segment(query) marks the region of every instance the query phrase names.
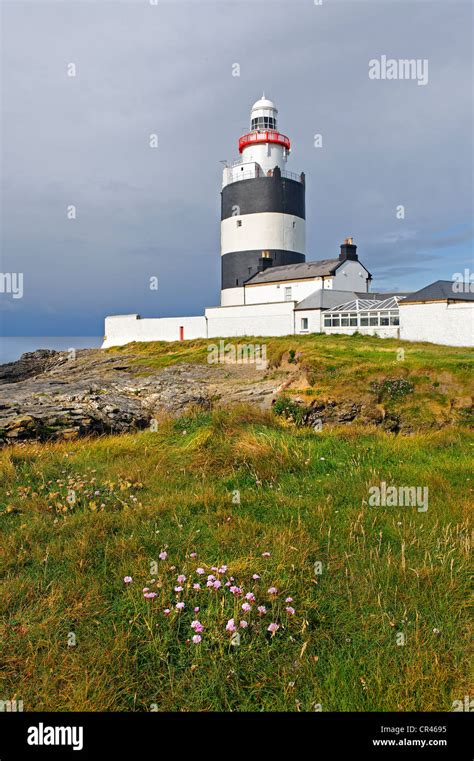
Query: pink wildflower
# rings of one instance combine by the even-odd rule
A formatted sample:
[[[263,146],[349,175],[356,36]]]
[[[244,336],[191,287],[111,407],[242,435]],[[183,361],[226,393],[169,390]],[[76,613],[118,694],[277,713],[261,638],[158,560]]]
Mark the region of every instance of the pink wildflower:
[[[132,583],[133,580],[131,576],[125,576],[123,580],[125,584],[129,584]]]
[[[220,580],[216,580],[213,582],[213,586],[215,589],[219,589],[222,585],[222,584]]]
[[[266,607],[262,605],[260,606],[258,606],[257,610],[260,615],[264,615],[266,612]]]
[[[226,629],[226,631],[231,632],[235,632],[236,630],[235,622],[233,618],[227,622]]]
[[[196,569],[196,573],[199,575],[201,575],[205,573],[205,571],[204,569],[199,567],[199,568]]]
[[[294,615],[295,613],[295,609],[293,607],[289,606],[285,608],[286,612],[290,615]]]
[[[166,560],[167,556],[168,556],[166,550],[165,552],[164,550],[159,553],[159,559],[162,560]]]
[[[182,591],[183,591],[183,587],[181,586],[175,586],[174,589],[174,591],[178,593]]]
[[[247,600],[251,601],[255,601],[255,595],[251,592],[247,592],[245,596]]]
[[[252,579],[255,580],[259,580],[260,578],[260,577],[257,573],[253,574]]]
[[[149,591],[149,588],[148,587],[144,587],[142,591],[144,592],[142,593],[145,593]]]
[[[202,638],[199,634],[195,634],[192,638],[192,642],[195,644],[199,644],[202,640]]]
[[[246,602],[241,605],[243,606],[241,606],[244,611],[247,612],[251,610],[251,605],[248,603]]]
[[[240,627],[243,628],[247,628],[248,626],[248,622],[244,620],[241,620],[240,623]]]
[[[171,612],[169,608],[168,608],[164,610],[164,614],[168,616],[170,613]]]
[[[269,552],[263,552],[262,555],[262,557],[270,557],[271,555],[271,553]]]
[[[267,631],[269,631],[273,634],[272,635],[280,628],[278,624],[276,623],[269,623],[271,624],[267,627]]]
[[[152,599],[156,597],[157,595],[157,593],[155,592],[147,592],[149,593],[145,593],[144,596],[147,599]]]
[[[202,586],[198,583],[194,583],[193,585],[193,589],[195,590],[199,590],[201,587]]]
[[[190,556],[191,558],[195,558],[197,557],[197,553],[196,552],[192,552],[191,554],[190,552]]]
[[[267,591],[268,594],[271,595],[275,595],[278,593],[278,589],[275,587],[270,587]]]
[[[177,580],[180,584],[185,582],[186,580],[186,576],[182,574],[181,574],[177,576]]]
[[[185,603],[183,602],[178,602],[176,605],[176,609],[179,610],[181,610],[185,608]]]
[[[285,603],[291,603],[293,602],[293,598],[289,597],[288,596],[285,600]]]
[[[228,566],[226,565],[222,565],[218,570],[219,573],[221,574],[225,574],[227,570]]]
[[[199,607],[195,607],[194,610],[194,612],[197,612],[195,613],[199,612],[200,608]]]

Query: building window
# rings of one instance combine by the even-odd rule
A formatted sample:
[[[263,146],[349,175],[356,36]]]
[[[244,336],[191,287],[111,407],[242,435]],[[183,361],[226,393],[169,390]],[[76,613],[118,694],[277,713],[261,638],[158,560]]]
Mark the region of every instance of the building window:
[[[287,301],[291,301],[292,299],[292,288],[290,287],[285,287],[284,292],[284,300]]]
[[[242,220],[237,220],[236,223],[237,227],[241,227],[242,225]]]
[[[303,331],[307,331],[308,329],[308,318],[301,318],[301,330]]]

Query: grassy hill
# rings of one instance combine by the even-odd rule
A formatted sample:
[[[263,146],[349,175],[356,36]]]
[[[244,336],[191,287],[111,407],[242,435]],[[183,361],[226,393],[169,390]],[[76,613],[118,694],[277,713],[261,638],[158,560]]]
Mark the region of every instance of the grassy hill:
[[[281,382],[282,372],[292,370],[289,384],[285,382],[282,394],[291,397],[297,397],[307,406],[330,400],[338,403],[359,402],[372,408],[382,405],[384,415],[401,417],[403,427],[410,431],[438,427],[448,422],[472,423],[474,352],[470,348],[448,347],[425,343],[413,343],[356,334],[350,336],[313,334],[308,336],[262,337],[243,337],[236,339],[211,339],[215,343],[246,344],[265,347],[268,363],[267,375]],[[109,350],[130,356],[131,364],[142,368],[144,374],[169,365],[184,363],[206,363],[208,358],[210,340],[197,340],[184,343],[151,342],[135,343]],[[396,381],[402,381],[402,389]]]
[[[348,425],[316,429],[296,425],[275,412],[240,406],[204,412],[196,409],[177,419],[163,418],[156,431],[68,442],[7,447],[0,452],[0,529],[2,533],[3,699],[23,699],[25,710],[173,710],[296,711],[448,710],[468,692],[469,621],[467,608],[473,437],[463,415],[443,427],[431,424],[469,394],[470,351],[368,338],[314,337],[267,339],[270,362],[275,369],[288,360],[300,370],[286,394],[298,398],[374,396],[376,404],[399,406],[421,424],[412,435],[394,435],[374,426]],[[143,344],[124,348],[146,367],[182,361],[206,361],[207,341],[178,346]],[[413,506],[370,506],[369,489],[381,484],[429,488],[428,510]],[[387,378],[408,380],[414,388],[404,396],[383,384]],[[401,346],[406,350],[403,361],[395,356]]]

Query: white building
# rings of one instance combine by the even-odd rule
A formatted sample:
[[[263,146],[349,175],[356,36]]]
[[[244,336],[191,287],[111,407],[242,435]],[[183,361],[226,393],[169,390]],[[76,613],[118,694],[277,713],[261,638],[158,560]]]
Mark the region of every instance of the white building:
[[[463,283],[439,280],[412,294],[400,302],[400,338],[410,341],[423,341],[454,346],[474,346],[474,284],[467,282]]]
[[[274,103],[264,96],[251,107],[250,131],[238,140],[240,158],[224,166],[221,193],[221,305],[206,309],[203,316],[175,318],[142,318],[137,314],[110,316],[105,319],[104,348],[121,345],[134,341],[171,341],[216,337],[290,335],[312,332],[343,333],[359,332],[381,336],[467,345],[473,345],[472,314],[472,294],[464,299],[448,296],[427,300],[400,299],[407,294],[369,294],[372,275],[359,260],[353,238],[345,238],[337,258],[306,262],[305,245],[305,175],[288,172],[285,167],[291,151],[290,139],[278,131],[278,112]],[[409,297],[423,296],[422,291]]]

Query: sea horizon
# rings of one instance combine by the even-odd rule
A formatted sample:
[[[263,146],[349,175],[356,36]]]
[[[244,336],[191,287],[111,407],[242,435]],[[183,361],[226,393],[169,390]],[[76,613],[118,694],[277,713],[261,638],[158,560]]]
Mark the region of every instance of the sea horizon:
[[[0,342],[0,365],[16,361],[20,358],[22,354],[35,351],[41,349],[50,349],[58,351],[64,351],[70,349],[100,348],[104,337],[98,336],[2,336]]]

